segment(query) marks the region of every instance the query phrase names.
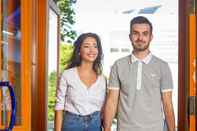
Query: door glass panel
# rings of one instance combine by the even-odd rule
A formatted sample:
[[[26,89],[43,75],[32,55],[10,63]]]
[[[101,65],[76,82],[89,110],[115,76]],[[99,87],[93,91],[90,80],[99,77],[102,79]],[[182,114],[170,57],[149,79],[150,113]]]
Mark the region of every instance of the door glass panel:
[[[48,131],[52,131],[54,126],[53,125],[54,117],[54,113],[55,97],[57,81],[58,69],[58,50],[59,46],[58,41],[58,16],[56,12],[52,9],[50,7],[49,12],[49,24],[48,41]]]
[[[1,11],[0,20],[0,32],[1,30],[0,37],[0,80],[3,81],[10,81],[11,83],[14,87],[14,91],[16,96],[17,105],[16,120],[16,124],[14,125],[21,125],[21,34],[20,29],[21,23],[20,18],[21,20],[21,8],[20,10],[21,1],[19,0],[1,0],[0,7]],[[10,96],[9,98],[8,89],[6,88],[0,88],[0,102],[1,106],[0,111],[0,126],[4,126],[8,124],[11,111]]]

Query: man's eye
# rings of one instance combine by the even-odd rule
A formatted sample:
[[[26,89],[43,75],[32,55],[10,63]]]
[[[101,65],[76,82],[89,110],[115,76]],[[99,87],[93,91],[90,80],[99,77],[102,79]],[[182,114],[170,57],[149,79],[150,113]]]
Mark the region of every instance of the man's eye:
[[[144,32],[143,34],[144,36],[148,36],[149,34],[149,32]]]
[[[131,33],[134,35],[138,35],[138,33],[136,32]]]

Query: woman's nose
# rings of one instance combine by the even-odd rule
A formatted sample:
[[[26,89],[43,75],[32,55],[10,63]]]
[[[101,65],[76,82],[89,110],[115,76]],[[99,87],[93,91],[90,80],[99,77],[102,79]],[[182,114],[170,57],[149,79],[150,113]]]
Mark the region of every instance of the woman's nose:
[[[98,50],[94,47],[96,46],[91,46],[90,49],[90,51],[94,52],[94,51]]]

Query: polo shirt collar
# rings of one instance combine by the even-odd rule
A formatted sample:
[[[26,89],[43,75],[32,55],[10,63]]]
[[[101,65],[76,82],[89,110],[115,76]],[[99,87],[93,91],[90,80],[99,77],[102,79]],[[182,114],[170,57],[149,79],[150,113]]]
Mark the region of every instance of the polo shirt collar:
[[[131,63],[138,61],[142,61],[143,63],[148,64],[152,58],[152,53],[150,52],[145,58],[141,60],[136,57],[132,52],[131,57]]]

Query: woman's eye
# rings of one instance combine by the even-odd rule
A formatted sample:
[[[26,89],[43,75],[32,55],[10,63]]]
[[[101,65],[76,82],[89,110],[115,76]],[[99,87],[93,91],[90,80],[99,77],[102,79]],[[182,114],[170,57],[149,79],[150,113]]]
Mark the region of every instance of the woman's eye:
[[[86,45],[82,46],[85,48],[89,48],[93,47],[94,48],[98,48],[98,46],[96,45]]]
[[[83,45],[83,48],[90,48],[90,46],[88,45]]]

